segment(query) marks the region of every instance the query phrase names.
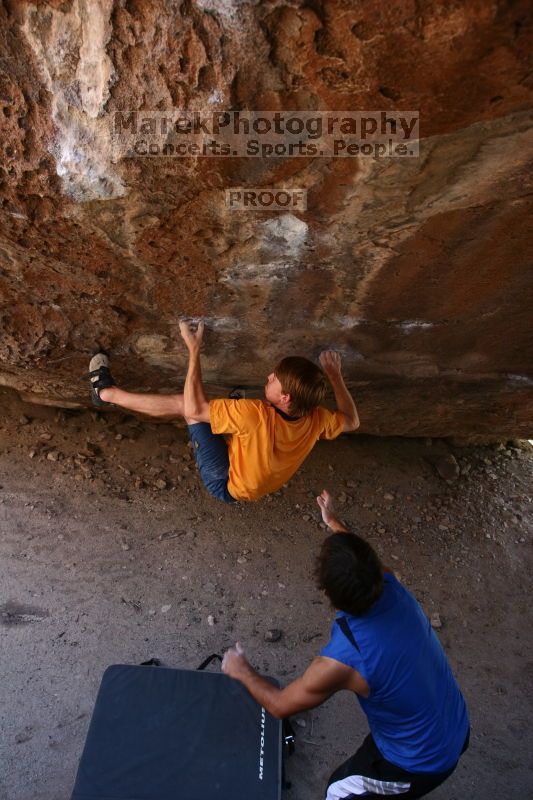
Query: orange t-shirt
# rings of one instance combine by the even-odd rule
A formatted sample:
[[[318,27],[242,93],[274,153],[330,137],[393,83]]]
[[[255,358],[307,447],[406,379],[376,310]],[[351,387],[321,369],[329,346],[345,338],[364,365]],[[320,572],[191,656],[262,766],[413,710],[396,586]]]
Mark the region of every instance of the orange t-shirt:
[[[210,401],[210,424],[214,434],[231,434],[228,444],[230,466],[229,470],[228,491],[236,500],[255,500],[278,489],[292,477],[310,452],[318,439],[335,439],[343,430],[344,417],[339,411],[335,412],[319,407],[304,417],[293,420],[286,419],[271,405],[261,400],[234,400],[219,399]]]

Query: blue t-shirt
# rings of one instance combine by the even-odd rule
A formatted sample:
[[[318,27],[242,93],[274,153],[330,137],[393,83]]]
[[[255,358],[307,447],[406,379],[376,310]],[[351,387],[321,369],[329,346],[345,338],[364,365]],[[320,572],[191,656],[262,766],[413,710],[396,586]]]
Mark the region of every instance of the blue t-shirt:
[[[358,617],[338,611],[335,619],[345,618],[358,645],[356,649],[336,622],[332,626],[331,640],[319,653],[356,669],[370,685],[369,698],[358,697],[377,747],[387,760],[404,769],[413,772],[443,772],[453,767],[459,759],[469,728],[467,708],[440,643],[418,602],[391,573],[384,573],[384,592],[367,613]]]

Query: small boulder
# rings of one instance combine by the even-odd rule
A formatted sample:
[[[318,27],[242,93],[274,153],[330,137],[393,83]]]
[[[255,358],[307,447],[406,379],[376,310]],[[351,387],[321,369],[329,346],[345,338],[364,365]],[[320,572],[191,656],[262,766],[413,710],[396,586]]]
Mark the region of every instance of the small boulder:
[[[440,457],[436,460],[434,465],[436,470],[440,477],[444,480],[450,481],[456,478],[459,474],[460,470],[459,465],[454,455],[451,453]]]
[[[264,640],[267,642],[275,642],[279,641],[282,637],[283,633],[280,629],[270,629],[265,632]]]

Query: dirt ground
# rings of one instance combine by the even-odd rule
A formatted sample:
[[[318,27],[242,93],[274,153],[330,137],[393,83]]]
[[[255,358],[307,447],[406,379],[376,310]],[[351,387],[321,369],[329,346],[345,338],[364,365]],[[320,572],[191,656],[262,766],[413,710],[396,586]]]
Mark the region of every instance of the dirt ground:
[[[525,800],[533,795],[531,703],[533,668],[530,602],[532,579],[530,508],[532,449],[526,444],[457,447],[440,440],[379,439],[355,435],[319,444],[298,475],[279,493],[258,503],[228,507],[209,498],[200,485],[184,429],[168,424],[157,424],[116,413],[62,412],[20,403],[7,393],[0,395],[3,414],[0,423],[0,798],[4,800],[65,800],[69,798],[101,675],[110,663],[138,663],[154,656],[169,666],[195,668],[205,656],[241,640],[257,668],[286,682],[298,675],[327,639],[333,613],[313,584],[313,560],[324,532],[313,497],[325,486],[336,495],[342,516],[371,542],[421,602],[439,633],[466,697],[472,721],[471,746],[453,777],[432,795],[436,800]],[[284,793],[285,800],[320,800],[328,774],[356,748],[368,729],[354,697],[342,692],[320,708],[296,717],[297,751],[287,765],[292,788]],[[283,632],[278,642],[264,640],[272,628]]]

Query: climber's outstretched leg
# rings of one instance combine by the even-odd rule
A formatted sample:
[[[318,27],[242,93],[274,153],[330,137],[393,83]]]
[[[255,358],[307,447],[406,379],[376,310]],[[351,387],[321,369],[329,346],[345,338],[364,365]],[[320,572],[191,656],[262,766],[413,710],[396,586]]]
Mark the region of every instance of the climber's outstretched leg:
[[[125,409],[151,416],[169,418],[182,417],[184,413],[184,403],[183,394],[149,394],[128,392],[117,387],[109,369],[109,358],[103,353],[98,353],[91,360],[89,367],[89,375],[92,401],[95,406],[102,407],[109,405],[118,406]]]

